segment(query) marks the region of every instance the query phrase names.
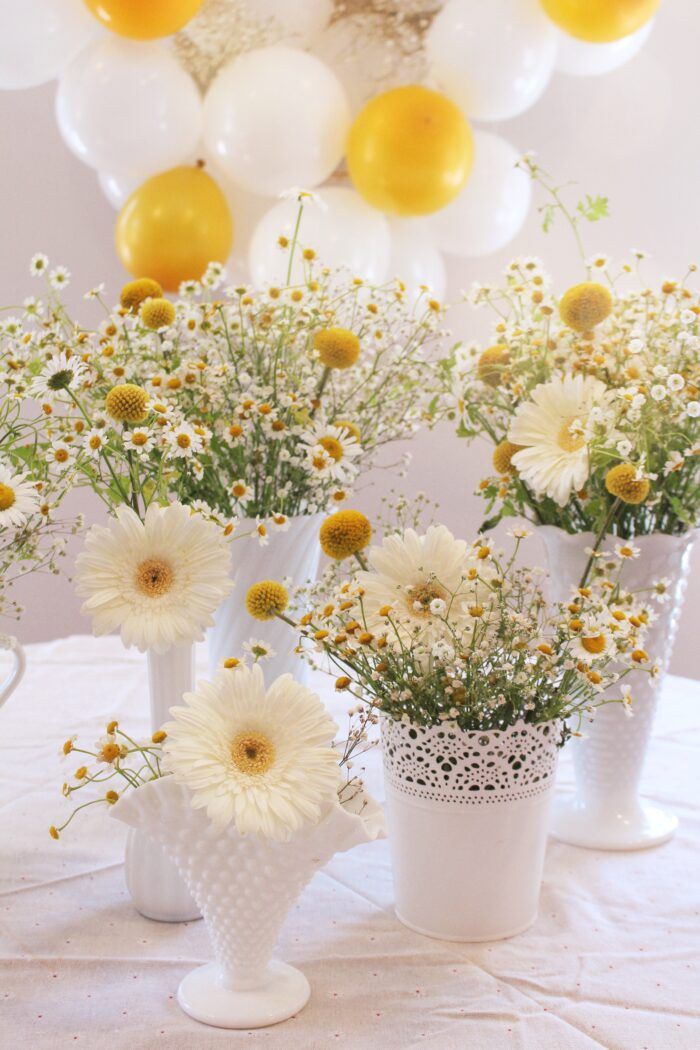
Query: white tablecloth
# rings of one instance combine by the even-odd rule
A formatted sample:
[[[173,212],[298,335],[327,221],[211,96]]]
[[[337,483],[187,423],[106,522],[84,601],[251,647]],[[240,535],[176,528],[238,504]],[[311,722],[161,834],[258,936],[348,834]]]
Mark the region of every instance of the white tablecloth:
[[[2,855],[0,915],[0,1047],[12,1050],[54,1048],[199,1050],[227,1043],[270,1050],[327,1050],[336,1046],[362,1050],[501,1050],[588,1050],[599,1046],[616,1050],[698,1050],[700,1043],[698,946],[700,816],[698,806],[700,683],[672,677],[666,683],[645,780],[647,795],[677,810],[682,826],[673,841],[657,849],[626,854],[589,852],[550,841],[538,921],[531,930],[509,941],[474,946],[442,943],[410,932],[394,919],[388,843],[373,843],[334,859],[309,885],[285,924],[277,954],[306,972],[312,987],[311,1002],[297,1017],[279,1026],[254,1032],[226,1032],[201,1025],[182,1014],[174,996],[182,975],[212,956],[204,923],[169,925],[149,921],[136,914],[125,891],[121,861],[126,829],[95,806],[55,844],[46,830],[66,812],[59,786],[75,760],[64,765],[57,755],[63,740],[77,730],[92,744],[112,717],[141,734],[147,729],[146,658],[124,651],[116,639],[75,638],[30,646],[28,676],[0,713],[0,802]],[[379,753],[372,753],[367,778],[371,789],[381,798]],[[571,768],[564,754],[559,780],[562,791],[571,786]]]

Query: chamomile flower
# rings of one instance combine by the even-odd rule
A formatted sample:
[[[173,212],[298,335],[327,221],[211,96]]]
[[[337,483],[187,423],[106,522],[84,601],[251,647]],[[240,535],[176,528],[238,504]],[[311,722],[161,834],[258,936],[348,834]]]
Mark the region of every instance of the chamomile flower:
[[[30,259],[30,274],[33,276],[38,276],[47,272],[49,264],[49,259],[44,253],[37,253]]]
[[[635,559],[639,557],[641,553],[641,549],[637,547],[630,541],[615,544],[615,553],[621,560]]]
[[[266,659],[270,659],[276,655],[275,651],[269,643],[260,639],[252,638],[243,643],[243,649],[253,657],[255,663]]]
[[[189,458],[202,450],[202,439],[191,425],[185,422],[180,422],[167,431],[165,437],[170,454],[173,458]]]
[[[69,356],[62,350],[50,359],[33,381],[32,386],[32,393],[34,397],[52,399],[65,390],[75,390],[79,388],[87,373],[86,365],[76,356]]]
[[[143,427],[137,427],[124,433],[123,438],[125,446],[141,455],[148,454],[153,448],[155,444],[155,440],[151,431]]]
[[[17,528],[22,527],[30,516],[39,510],[39,502],[35,485],[26,473],[16,473],[10,465],[0,462],[0,528]]]

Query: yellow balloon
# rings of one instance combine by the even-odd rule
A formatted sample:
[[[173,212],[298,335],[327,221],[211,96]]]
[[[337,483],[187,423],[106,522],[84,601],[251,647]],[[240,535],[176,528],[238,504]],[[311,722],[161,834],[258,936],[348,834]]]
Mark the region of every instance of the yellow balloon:
[[[547,14],[559,28],[572,36],[585,41],[599,43],[616,41],[637,31],[654,16],[659,6],[661,0],[540,0],[542,6]]]
[[[115,238],[117,252],[125,268],[134,276],[147,276],[159,282],[165,290],[175,291],[183,280],[200,278],[211,260],[224,263],[230,254],[233,240],[233,223],[225,196],[215,181],[199,167],[178,167],[147,179],[126,201],[117,219]]]
[[[178,31],[192,19],[202,5],[203,0],[84,0],[86,5],[99,21],[115,33],[134,39],[152,39],[170,35]]]
[[[385,92],[370,100],[355,119],[348,137],[347,160],[350,176],[357,191],[373,206],[384,212],[405,216],[427,214],[443,208],[455,198],[465,184],[473,164],[473,139],[470,127],[459,108],[442,94],[419,85],[410,85]]]

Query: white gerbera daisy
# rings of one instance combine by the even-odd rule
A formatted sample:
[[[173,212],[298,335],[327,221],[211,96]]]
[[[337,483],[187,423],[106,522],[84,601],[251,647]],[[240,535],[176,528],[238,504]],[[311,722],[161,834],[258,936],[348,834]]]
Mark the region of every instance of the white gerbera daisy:
[[[94,525],[86,534],[85,549],[76,559],[77,593],[87,599],[81,609],[93,618],[93,633],[101,635],[120,628],[124,646],[134,645],[141,651],[165,652],[171,645],[203,640],[203,628],[213,625],[213,613],[232,587],[229,575],[231,552],[218,527],[178,502],[163,508],[151,503],[143,523],[129,507],[121,506],[109,527]]]
[[[519,405],[508,433],[508,441],[523,447],[512,456],[512,463],[523,480],[539,498],[546,494],[561,506],[565,505],[573,492],[583,488],[589,473],[589,454],[585,428],[591,409],[597,406],[605,406],[609,398],[609,393],[604,383],[596,378],[579,374],[541,384],[532,391],[532,401]]]
[[[19,528],[25,524],[29,516],[37,511],[39,506],[36,489],[26,473],[15,473],[11,467],[4,463],[0,463],[0,527],[4,528],[9,527]]]
[[[195,692],[184,695],[185,705],[170,709],[174,720],[165,725],[164,761],[167,769],[193,792],[192,805],[204,809],[217,828],[225,828],[232,820],[241,834],[256,833],[285,842],[306,823],[319,821],[323,807],[336,795],[340,782],[337,752],[329,745],[338,729],[318,697],[287,674],[276,679],[266,691],[261,668],[240,666],[234,674],[220,674],[214,682],[201,682]]]
[[[33,381],[31,391],[33,396],[51,398],[56,396],[63,390],[78,388],[86,373],[86,366],[77,356],[69,356],[62,351],[52,357]]]
[[[457,540],[444,525],[429,526],[425,535],[419,535],[412,529],[385,538],[381,546],[371,547],[367,559],[373,571],[359,572],[357,582],[364,591],[362,601],[367,631],[386,633],[390,644],[419,637],[428,645],[451,633],[445,619],[455,624],[468,622],[462,596],[467,563],[467,544],[463,541]],[[436,600],[445,602],[445,611],[436,612],[443,607]],[[385,610],[390,609],[390,624]]]

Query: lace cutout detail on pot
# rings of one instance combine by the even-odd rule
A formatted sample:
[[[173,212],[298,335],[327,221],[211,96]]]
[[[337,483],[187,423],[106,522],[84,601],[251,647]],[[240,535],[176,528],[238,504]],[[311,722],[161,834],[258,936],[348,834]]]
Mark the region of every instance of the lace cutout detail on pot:
[[[406,796],[456,805],[479,805],[508,802],[540,796],[549,792],[553,786],[561,733],[561,724],[556,721],[532,725],[521,722],[505,730],[467,731],[445,726],[420,727],[384,718],[381,725],[384,768],[387,785]]]

